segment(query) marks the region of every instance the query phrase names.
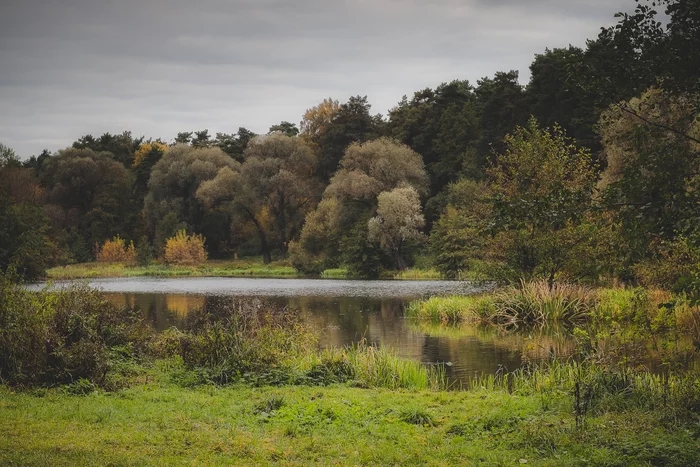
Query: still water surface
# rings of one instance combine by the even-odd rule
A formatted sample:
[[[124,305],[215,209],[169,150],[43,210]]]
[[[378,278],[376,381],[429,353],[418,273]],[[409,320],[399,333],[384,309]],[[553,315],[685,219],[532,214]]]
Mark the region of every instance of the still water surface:
[[[552,355],[567,356],[573,352],[574,342],[565,332],[550,329],[524,333],[502,332],[495,328],[473,326],[450,330],[415,322],[405,317],[405,310],[410,300],[435,295],[462,295],[479,293],[489,287],[467,282],[437,281],[360,281],[336,280],[221,278],[123,278],[90,280],[89,285],[103,290],[108,298],[120,305],[127,305],[139,308],[158,330],[178,325],[190,310],[200,308],[214,297],[228,296],[260,299],[274,306],[287,307],[291,310],[300,310],[303,316],[321,331],[321,345],[325,347],[350,345],[365,340],[368,344],[389,347],[400,356],[428,364],[446,364],[447,375],[458,384],[475,376],[517,369],[527,362],[537,362],[549,359]]]

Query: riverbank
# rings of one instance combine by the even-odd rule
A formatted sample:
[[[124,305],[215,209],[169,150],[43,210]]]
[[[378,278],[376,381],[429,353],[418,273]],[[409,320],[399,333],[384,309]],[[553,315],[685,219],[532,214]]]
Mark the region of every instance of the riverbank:
[[[252,387],[247,385],[182,387],[172,383],[166,373],[155,371],[134,387],[113,392],[98,391],[77,396],[64,389],[39,389],[23,392],[0,386],[0,463],[4,465],[305,465],[532,465],[536,466],[599,465],[699,465],[700,455],[697,426],[677,420],[671,412],[653,406],[654,400],[638,405],[631,399],[636,394],[602,395],[585,418],[577,422],[575,396],[566,389],[531,390],[484,387],[462,392],[364,389],[343,385],[321,386]]]
[[[623,306],[611,310],[611,319],[626,319],[633,310],[634,323],[628,336],[614,323],[606,330],[575,328],[577,358],[551,359],[541,365],[527,364],[512,373],[475,374],[465,385],[451,385],[447,373],[448,365],[427,365],[400,358],[386,348],[361,345],[324,350],[318,349],[318,334],[296,313],[223,298],[189,312],[181,327],[155,334],[140,314],[110,302],[83,283],[66,289],[33,292],[0,277],[0,305],[3,321],[0,336],[0,436],[0,465],[472,465],[698,465],[700,461],[700,388],[692,343],[681,340],[680,331],[690,330],[683,321],[670,322],[671,314],[652,315],[652,308]],[[656,373],[635,362],[629,344],[637,346],[653,336],[652,348],[666,367]]]
[[[151,277],[250,277],[273,278],[300,278],[307,277],[283,261],[274,262],[266,265],[260,260],[256,259],[226,260],[210,260],[199,266],[173,266],[157,263],[146,266],[128,266],[118,263],[85,263],[54,267],[47,270],[47,278],[53,280],[66,280],[96,278]],[[441,278],[439,272],[431,269],[410,269],[405,271],[387,271],[382,274],[381,279],[412,280],[437,280]],[[345,268],[325,270],[320,276],[322,278],[345,279],[354,278]]]

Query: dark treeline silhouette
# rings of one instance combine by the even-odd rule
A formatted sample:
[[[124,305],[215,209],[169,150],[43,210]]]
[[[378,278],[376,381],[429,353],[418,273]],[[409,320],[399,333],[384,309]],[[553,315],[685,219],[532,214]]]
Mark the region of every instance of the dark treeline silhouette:
[[[14,266],[27,277],[39,277],[48,266],[94,260],[96,246],[117,235],[162,255],[165,241],[181,229],[205,236],[209,258],[230,258],[236,255],[261,255],[266,263],[275,258],[288,258],[294,266],[308,274],[343,265],[359,275],[374,276],[383,268],[406,268],[423,245],[429,245],[434,265],[447,276],[484,266],[490,275],[506,278],[537,276],[593,280],[614,277],[669,286],[692,283],[697,276],[700,202],[698,97],[700,93],[700,3],[690,0],[662,0],[653,5],[643,2],[583,47],[548,49],[534,57],[529,84],[520,84],[517,71],[500,72],[473,83],[457,80],[405,95],[387,116],[372,114],[368,98],[354,95],[344,102],[328,99],[305,112],[300,125],[283,121],[261,136],[241,127],[235,133],[210,135],[208,130],[180,132],[170,141],[135,136],[130,132],[81,137],[68,148],[44,152],[22,163],[3,145],[0,176],[0,267]],[[662,23],[654,5],[663,8],[668,20]]]

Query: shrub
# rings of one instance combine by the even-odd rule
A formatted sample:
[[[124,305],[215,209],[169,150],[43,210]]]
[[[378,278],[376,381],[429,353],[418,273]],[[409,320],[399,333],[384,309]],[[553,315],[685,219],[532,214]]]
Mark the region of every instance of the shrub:
[[[98,262],[111,263],[116,263],[135,264],[136,260],[136,251],[133,242],[131,242],[127,245],[125,240],[120,238],[119,235],[110,240],[106,240],[102,246],[97,250],[96,258]]]
[[[0,275],[0,382],[13,385],[39,385],[72,384],[84,379],[103,387],[110,387],[114,382],[114,372],[124,358],[139,357],[145,353],[151,332],[144,324],[142,317],[130,309],[117,307],[108,301],[97,291],[81,285],[53,291],[30,292],[20,285],[15,284],[5,275]]]
[[[367,278],[378,278],[386,264],[390,264],[391,260],[383,249],[369,239],[368,220],[368,216],[362,216],[341,240],[340,245],[342,253],[343,262],[351,276]]]
[[[204,246],[205,240],[202,235],[188,235],[185,230],[180,230],[175,235],[166,241],[164,257],[164,261],[169,264],[180,265],[188,265],[192,266],[201,264],[205,262],[207,258],[207,254]]]
[[[285,309],[276,310],[263,307],[260,301],[238,301],[233,298],[209,299],[204,308],[190,312],[184,324],[183,332],[166,336],[170,343],[160,345],[161,348],[173,348],[182,358],[187,368],[197,372],[203,380],[225,385],[243,378],[257,379],[269,383],[265,378],[266,373],[277,373],[295,358],[308,353],[316,347],[316,337],[300,318],[298,314]],[[282,371],[281,375],[273,375],[276,380],[290,378],[291,372]],[[173,337],[177,343],[173,347]]]
[[[637,265],[634,270],[641,284],[647,287],[656,287],[677,292],[693,292],[700,272],[700,250],[691,241],[684,237],[680,237],[671,242],[658,242],[652,245],[654,252],[654,257]]]
[[[298,271],[303,274],[316,276],[321,274],[324,270],[325,266],[325,261],[317,256],[311,253],[301,246],[299,242],[291,241],[289,247],[289,259],[293,267]]]
[[[138,242],[136,249],[136,253],[135,257],[137,265],[142,266],[148,266],[153,260],[153,248],[150,244],[147,238],[144,235]]]

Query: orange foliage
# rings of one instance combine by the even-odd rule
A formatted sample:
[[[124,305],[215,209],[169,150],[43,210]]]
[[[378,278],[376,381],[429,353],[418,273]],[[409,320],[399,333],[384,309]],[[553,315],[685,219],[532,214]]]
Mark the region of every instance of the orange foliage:
[[[303,119],[301,123],[301,133],[305,135],[317,136],[329,125],[340,108],[339,101],[329,98],[323,100],[323,102],[314,107],[307,109],[303,116]]]
[[[164,261],[169,264],[184,265],[197,265],[205,262],[207,258],[207,254],[204,246],[205,240],[202,235],[188,235],[184,230],[180,230],[175,236],[168,239],[165,246]]]
[[[98,262],[115,263],[135,264],[135,248],[133,242],[131,242],[127,245],[125,241],[118,236],[111,240],[106,240],[101,248],[98,249],[96,257]]]

